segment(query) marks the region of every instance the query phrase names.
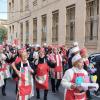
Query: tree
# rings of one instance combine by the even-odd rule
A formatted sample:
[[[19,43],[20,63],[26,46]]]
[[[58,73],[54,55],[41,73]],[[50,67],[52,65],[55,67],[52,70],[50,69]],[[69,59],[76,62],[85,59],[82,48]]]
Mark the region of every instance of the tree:
[[[3,26],[1,26],[0,29],[0,43],[2,43],[7,37],[7,28],[6,28]]]

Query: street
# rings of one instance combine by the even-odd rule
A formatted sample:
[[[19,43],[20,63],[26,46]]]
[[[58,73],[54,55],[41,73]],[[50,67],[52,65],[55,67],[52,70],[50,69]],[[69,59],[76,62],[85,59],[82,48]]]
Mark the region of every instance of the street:
[[[16,100],[15,89],[15,82],[11,80],[8,80],[7,83],[7,87],[6,92],[7,96],[3,97],[1,94],[1,88],[0,91],[0,100]],[[55,94],[51,94],[53,93],[49,90],[48,96],[48,100],[63,100],[63,96],[64,92],[63,94],[64,90],[61,86],[59,90],[61,90],[57,93]],[[39,100],[43,100],[43,92],[41,89],[41,99]],[[37,100],[36,97],[36,93],[35,91],[35,96],[30,100]],[[100,98],[98,98],[94,97],[93,100],[100,100]]]

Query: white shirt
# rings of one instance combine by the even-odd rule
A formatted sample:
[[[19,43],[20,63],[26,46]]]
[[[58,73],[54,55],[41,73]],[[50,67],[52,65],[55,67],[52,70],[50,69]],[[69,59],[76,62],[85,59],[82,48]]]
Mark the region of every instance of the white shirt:
[[[61,82],[62,86],[68,89],[71,89],[71,85],[72,85],[71,81],[73,78],[74,73],[82,73],[87,76],[88,75],[87,71],[83,70],[85,69],[79,69],[74,67],[66,71],[63,77]]]

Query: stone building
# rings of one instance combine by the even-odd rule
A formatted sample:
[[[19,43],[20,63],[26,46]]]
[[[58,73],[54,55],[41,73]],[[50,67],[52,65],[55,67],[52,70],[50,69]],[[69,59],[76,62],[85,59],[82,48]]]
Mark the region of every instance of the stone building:
[[[46,42],[48,44],[57,44],[61,45],[64,44],[68,47],[70,47],[73,42],[74,41],[78,41],[81,48],[82,47],[87,47],[91,52],[96,51],[94,52],[99,52],[100,50],[100,9],[100,0],[8,0],[8,6],[9,30],[9,40],[10,42],[14,40],[12,39],[18,38],[20,41],[21,45],[26,44],[24,43],[36,44],[40,44],[40,45]]]

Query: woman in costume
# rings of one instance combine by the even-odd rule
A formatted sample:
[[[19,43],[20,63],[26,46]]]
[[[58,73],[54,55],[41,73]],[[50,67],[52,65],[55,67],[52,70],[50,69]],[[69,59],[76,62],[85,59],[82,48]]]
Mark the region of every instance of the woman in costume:
[[[63,78],[63,73],[62,60],[62,54],[61,56],[60,52],[58,48],[54,48],[53,51],[53,53],[49,54],[48,57],[48,62],[53,64],[54,65],[56,66],[51,67],[53,66],[50,66],[52,64],[49,65],[50,67],[50,69],[51,81],[52,91],[54,93],[57,91],[59,91],[59,87],[61,82],[62,76]]]
[[[49,68],[46,62],[45,53],[44,48],[41,48],[39,52],[39,57],[37,65],[35,79],[36,85],[37,99],[40,99],[40,89],[43,89],[44,91],[44,99],[42,100],[47,100],[48,91],[49,85],[48,87],[49,82],[48,84],[48,78]]]
[[[34,97],[34,91],[33,86],[34,88],[33,83],[33,75],[32,75],[34,72],[30,65],[29,61],[27,60],[28,56],[28,55],[25,49],[23,49],[19,52],[21,52],[21,62],[20,62],[15,66],[14,62],[12,65],[12,66],[18,76],[19,80],[18,78],[18,89],[17,96],[17,100],[29,100],[33,95]]]
[[[4,86],[4,78],[2,65],[2,57],[3,47],[4,46],[0,45],[0,87]],[[3,92],[2,90],[2,94],[3,96]]]
[[[10,66],[6,61],[7,57],[4,51],[2,50],[1,57],[1,65],[4,79],[4,85],[2,87],[2,95],[5,96],[6,96],[6,92],[5,91],[6,87],[6,83],[7,79],[11,77],[10,70]],[[1,48],[3,49],[5,47]]]
[[[65,76],[64,74],[62,81],[62,85],[66,88],[65,95],[65,100],[77,100],[75,99],[80,100],[86,100],[86,93],[82,87],[81,86],[79,87],[77,86],[76,79],[80,77],[82,77],[82,78],[86,76],[88,76],[88,74],[83,68],[83,62],[81,57],[80,54],[76,54],[72,59],[72,63],[73,67],[65,72]]]

